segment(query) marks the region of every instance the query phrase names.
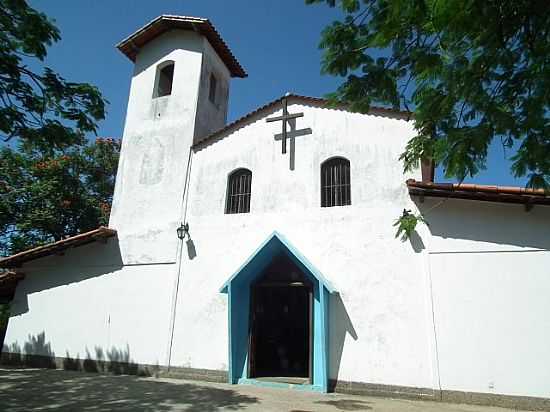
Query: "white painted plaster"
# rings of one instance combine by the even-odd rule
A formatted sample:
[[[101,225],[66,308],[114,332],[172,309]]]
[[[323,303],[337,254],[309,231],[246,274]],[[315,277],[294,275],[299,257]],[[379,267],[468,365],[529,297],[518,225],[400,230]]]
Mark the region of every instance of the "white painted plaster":
[[[281,155],[281,141],[274,142],[274,135],[280,132],[280,124],[266,123],[264,118],[278,113],[264,114],[229,136],[199,151],[194,155],[189,196],[189,212],[187,217],[197,257],[183,261],[184,285],[180,294],[174,345],[182,350],[173,359],[177,364],[208,368],[218,368],[227,362],[226,305],[216,294],[220,286],[274,229],[283,234],[337,286],[341,297],[331,305],[332,367],[331,376],[339,379],[427,387],[433,386],[428,337],[421,257],[407,244],[394,240],[393,221],[403,208],[414,206],[408,197],[400,164],[397,160],[413,130],[407,121],[375,116],[367,116],[291,103],[289,112],[304,112],[304,117],[297,120],[296,129],[311,128],[312,134],[296,137],[294,170],[290,170],[289,155]],[[329,208],[320,208],[320,163],[335,155],[345,156],[351,161],[352,206]],[[224,215],[227,175],[240,166],[253,171],[251,214]],[[199,290],[209,291],[202,295]]]
[[[550,282],[550,209],[541,206],[525,213],[523,206],[461,200],[436,201],[427,199],[424,204],[419,204],[430,224],[431,237],[423,235],[430,254],[430,268],[433,290],[435,328],[437,339],[440,375],[442,389],[529,396],[550,397],[550,353],[547,349],[550,331],[549,304]]]
[[[193,31],[169,31],[147,44],[137,56],[131,85],[121,154],[110,223],[118,232],[124,263],[164,263],[175,262],[177,245],[173,232],[178,224],[189,149],[192,143],[203,56],[204,39]],[[175,61],[172,95],[153,98],[157,66],[168,60]]]
[[[31,339],[43,333],[55,356],[86,359],[88,350],[91,359],[96,359],[96,348],[100,348],[105,353],[114,349],[128,353],[133,362],[156,365],[165,363],[170,306],[170,296],[175,265],[154,265],[122,266],[117,242],[115,238],[105,245],[99,243],[70,250],[63,256],[54,256],[38,260],[25,265],[25,279],[18,285],[12,306],[13,314],[10,320],[5,343],[10,347],[16,344],[23,348]]]
[[[196,141],[223,127],[226,123],[228,107],[229,85],[231,79],[229,70],[215,52],[206,38],[203,38],[203,53],[202,68],[200,80],[199,95],[194,134],[195,140]],[[215,95],[215,103],[211,102],[209,98],[210,88],[210,75],[213,73],[217,81],[217,85]]]

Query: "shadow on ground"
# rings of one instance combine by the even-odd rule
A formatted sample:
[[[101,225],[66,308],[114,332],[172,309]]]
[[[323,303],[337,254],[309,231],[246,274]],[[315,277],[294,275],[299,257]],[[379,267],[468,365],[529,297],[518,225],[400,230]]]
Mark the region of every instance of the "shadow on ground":
[[[339,399],[341,400],[318,401],[314,403],[334,406],[337,409],[341,411],[361,411],[372,410],[372,407],[368,406],[371,402],[353,399]]]
[[[193,412],[207,412],[221,409],[230,410],[238,410],[252,404],[260,402],[257,398],[240,394],[233,390],[180,383],[173,383],[129,376],[118,376],[91,374],[70,371],[31,369],[19,369],[7,370],[0,370],[0,409],[4,412],[18,412],[48,409],[57,410],[100,411],[133,411],[137,412],[182,410]]]

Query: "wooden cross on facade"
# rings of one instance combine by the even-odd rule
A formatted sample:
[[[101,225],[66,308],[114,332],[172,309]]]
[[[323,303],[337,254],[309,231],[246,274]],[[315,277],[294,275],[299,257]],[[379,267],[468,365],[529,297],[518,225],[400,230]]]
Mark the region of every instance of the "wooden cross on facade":
[[[285,96],[282,101],[282,105],[283,111],[282,116],[279,116],[271,118],[266,118],[266,122],[282,121],[282,154],[286,154],[287,127],[287,122],[292,119],[303,117],[304,113],[289,114],[287,107],[288,103],[287,101],[287,97]]]

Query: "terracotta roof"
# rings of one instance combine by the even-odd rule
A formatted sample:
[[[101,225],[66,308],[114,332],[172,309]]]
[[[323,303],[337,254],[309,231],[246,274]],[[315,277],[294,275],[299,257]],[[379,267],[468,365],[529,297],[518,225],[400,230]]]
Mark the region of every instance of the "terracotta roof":
[[[212,133],[199,139],[193,146],[194,149],[200,149],[207,145],[216,141],[226,133],[231,132],[245,126],[255,115],[272,110],[276,105],[280,104],[285,97],[291,101],[315,105],[329,108],[327,99],[287,93],[284,95],[252,111]],[[371,106],[369,114],[382,116],[393,117],[409,120],[413,114],[407,111],[403,111],[387,108]],[[340,105],[336,107],[330,107],[339,110],[346,110],[348,105]]]
[[[10,301],[12,298],[17,285],[20,280],[24,278],[24,274],[19,272],[9,271],[0,272],[0,301]]]
[[[132,61],[135,62],[136,56],[140,49],[149,42],[160,35],[170,30],[178,29],[195,31],[206,37],[211,45],[228,68],[232,77],[247,77],[246,73],[218,32],[208,19],[195,17],[171,15],[161,15],[156,18],[120,42],[116,47]]]
[[[2,287],[11,282],[18,281],[24,278],[24,274],[19,272],[9,271],[3,271],[5,272],[0,272],[0,287]]]
[[[440,183],[426,182],[419,182],[413,179],[410,179],[406,181],[410,195],[421,196],[441,197],[485,201],[531,205],[550,205],[550,193],[546,192],[542,189],[533,189],[517,187],[481,185],[473,184]]]
[[[104,227],[99,227],[99,228],[52,243],[24,251],[4,258],[0,258],[0,267],[15,267],[19,266],[25,262],[62,252],[69,248],[81,246],[90,243],[115,236],[117,232],[115,230]]]

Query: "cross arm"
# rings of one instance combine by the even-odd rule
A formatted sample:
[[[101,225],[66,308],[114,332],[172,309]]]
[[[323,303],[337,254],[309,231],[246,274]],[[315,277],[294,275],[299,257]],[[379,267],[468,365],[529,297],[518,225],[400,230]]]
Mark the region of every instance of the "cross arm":
[[[272,122],[276,121],[287,120],[295,118],[303,117],[304,115],[304,113],[297,113],[293,114],[289,114],[285,115],[266,119],[266,122]]]

